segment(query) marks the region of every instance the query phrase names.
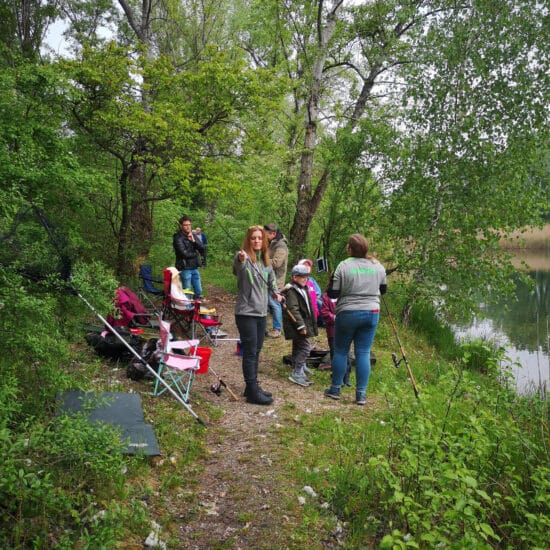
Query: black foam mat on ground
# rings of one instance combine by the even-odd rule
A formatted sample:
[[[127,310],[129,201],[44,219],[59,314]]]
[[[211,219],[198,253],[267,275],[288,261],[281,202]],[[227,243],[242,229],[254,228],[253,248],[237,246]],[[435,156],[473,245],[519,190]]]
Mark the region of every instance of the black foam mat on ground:
[[[140,454],[150,456],[160,455],[159,447],[151,425],[145,422],[142,408],[141,397],[137,394],[132,393],[67,391],[57,395],[58,414],[71,414],[79,412],[84,412],[89,415],[89,421],[105,423],[118,427],[122,430],[121,438],[127,445],[126,454]]]

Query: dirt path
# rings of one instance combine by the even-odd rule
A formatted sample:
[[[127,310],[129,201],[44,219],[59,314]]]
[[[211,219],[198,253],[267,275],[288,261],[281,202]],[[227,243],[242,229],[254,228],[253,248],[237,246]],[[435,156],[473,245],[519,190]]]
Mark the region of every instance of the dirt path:
[[[190,516],[185,516],[180,527],[180,548],[197,549],[232,548],[287,548],[290,542],[284,539],[292,529],[280,529],[283,522],[288,527],[301,521],[298,499],[302,487],[293,487],[288,474],[287,452],[281,459],[281,439],[279,433],[303,414],[313,414],[317,411],[334,409],[336,404],[322,397],[323,384],[318,382],[308,390],[291,384],[281,372],[280,366],[274,366],[290,348],[290,344],[281,339],[267,339],[262,352],[259,375],[263,387],[273,392],[275,401],[269,406],[248,405],[242,396],[244,387],[241,368],[241,357],[235,355],[235,342],[222,343],[213,349],[210,364],[240,399],[235,402],[225,388],[219,397],[210,391],[210,385],[217,380],[211,373],[197,377],[193,389],[193,399],[199,404],[203,400],[222,411],[218,420],[210,422],[206,435],[208,452],[195,494],[197,505]],[[208,307],[214,307],[222,317],[224,331],[231,337],[236,337],[237,333],[233,318],[234,298],[210,288]],[[283,504],[289,502],[297,504],[284,509]],[[331,544],[320,544],[319,548],[330,548]]]

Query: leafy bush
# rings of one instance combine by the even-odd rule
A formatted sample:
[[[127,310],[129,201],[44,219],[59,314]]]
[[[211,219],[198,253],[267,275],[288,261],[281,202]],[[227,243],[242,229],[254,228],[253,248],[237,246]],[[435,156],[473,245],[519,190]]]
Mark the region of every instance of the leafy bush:
[[[66,532],[71,532],[73,542],[82,537],[86,538],[108,518],[110,525],[108,538],[102,540],[102,545],[113,543],[123,527],[122,523],[115,526],[112,513],[108,514],[111,499],[123,480],[123,468],[124,462],[119,434],[112,427],[92,425],[80,414],[73,417],[62,416],[44,424],[30,421],[16,433],[3,427],[0,442],[0,451],[4,459],[0,479],[0,544],[4,547],[26,547],[31,546],[48,547]]]
[[[466,368],[485,374],[497,374],[500,372],[502,361],[504,357],[505,350],[493,342],[479,338],[475,338],[461,344],[460,348],[462,356],[462,361]]]
[[[81,416],[52,418],[56,393],[70,387],[78,387],[68,368],[74,359],[66,336],[74,338],[65,319],[70,315],[73,328],[90,313],[85,305],[55,276],[41,281],[30,282],[11,270],[0,268],[0,330],[3,335],[4,352],[0,357],[0,365],[3,375],[0,379],[0,451],[3,461],[0,471],[0,546],[4,548],[40,547],[79,548],[113,547],[130,525],[140,524],[145,512],[132,502],[122,505],[118,503],[125,480],[123,473],[124,459],[121,451],[120,434],[109,427],[92,426]],[[105,313],[112,307],[111,299],[116,282],[99,264],[75,266],[74,284]]]
[[[423,391],[419,402],[411,402],[397,394],[390,398],[389,410],[374,423],[324,423],[322,431],[314,429],[327,445],[324,460],[331,464],[324,494],[336,515],[348,525],[350,546],[359,547],[375,542],[383,548],[434,547],[470,548],[519,547],[544,548],[550,528],[548,458],[548,404],[544,401],[520,398],[491,384],[477,386],[467,372],[444,375],[437,386]],[[317,434],[316,449],[321,444]]]
[[[433,346],[443,355],[449,358],[455,358],[457,349],[454,333],[448,324],[438,317],[434,307],[424,304],[419,304],[414,306],[411,313],[411,326],[425,337],[428,343]]]

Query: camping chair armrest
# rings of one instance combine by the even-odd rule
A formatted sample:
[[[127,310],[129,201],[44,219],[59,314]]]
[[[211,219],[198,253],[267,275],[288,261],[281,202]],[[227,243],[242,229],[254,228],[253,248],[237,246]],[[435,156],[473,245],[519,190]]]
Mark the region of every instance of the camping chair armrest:
[[[139,278],[140,278],[143,280],[159,283],[163,283],[164,282],[163,279],[161,279],[153,277],[144,276],[141,274],[139,274]]]
[[[162,363],[167,367],[179,370],[191,370],[195,371],[199,370],[200,366],[200,356],[188,356],[179,354],[175,354],[164,351],[163,355],[163,359]]]
[[[176,304],[183,305],[188,307],[191,306],[195,307],[195,300],[183,300],[179,298],[177,298],[170,294],[168,297],[169,299],[170,300]]]

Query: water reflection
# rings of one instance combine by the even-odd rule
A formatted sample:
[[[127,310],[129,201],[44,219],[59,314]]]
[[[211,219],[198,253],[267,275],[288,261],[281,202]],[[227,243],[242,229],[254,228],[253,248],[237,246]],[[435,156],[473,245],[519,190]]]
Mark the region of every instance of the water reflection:
[[[518,278],[516,286],[516,300],[511,298],[500,304],[481,307],[485,317],[476,319],[468,326],[455,326],[455,332],[459,338],[470,337],[478,337],[495,341],[505,348],[510,359],[519,365],[512,368],[518,392],[524,393],[543,388],[550,389],[550,343],[549,324],[550,302],[550,269],[528,273],[534,287],[527,285]],[[544,261],[550,256],[546,253],[541,255]]]
[[[516,294],[517,300],[511,298],[500,304],[495,304],[488,306],[484,309],[488,317],[492,319],[497,329],[506,335],[509,341],[517,350],[535,352],[540,346],[548,355],[548,314],[550,310],[550,272],[535,272],[529,274],[529,278],[534,282],[534,289],[530,288],[518,278],[516,282]]]

